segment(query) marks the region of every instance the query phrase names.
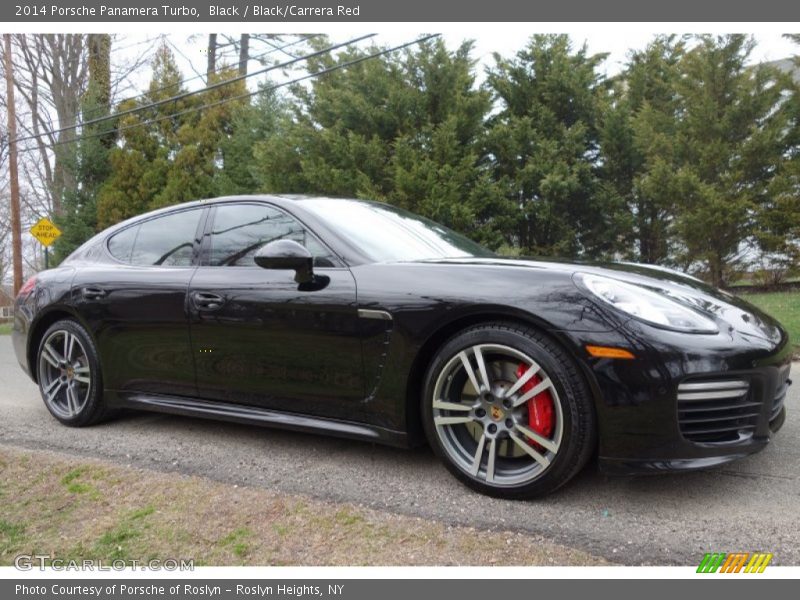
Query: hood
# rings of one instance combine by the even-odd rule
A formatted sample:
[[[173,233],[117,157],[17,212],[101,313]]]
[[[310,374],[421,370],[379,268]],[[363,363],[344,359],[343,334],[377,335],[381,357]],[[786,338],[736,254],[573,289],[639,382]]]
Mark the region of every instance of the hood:
[[[455,264],[493,266],[500,268],[524,268],[563,272],[573,276],[578,273],[592,273],[642,286],[663,294],[717,320],[721,320],[744,336],[751,336],[779,343],[785,334],[777,321],[748,302],[727,292],[709,285],[694,277],[659,266],[617,262],[587,262],[526,258],[476,258],[439,259],[425,262],[441,264]]]

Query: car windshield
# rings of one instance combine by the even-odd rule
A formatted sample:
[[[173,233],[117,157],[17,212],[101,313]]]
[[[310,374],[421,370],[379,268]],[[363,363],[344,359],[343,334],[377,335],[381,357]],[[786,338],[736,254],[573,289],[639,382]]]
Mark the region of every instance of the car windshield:
[[[303,206],[317,215],[370,259],[376,262],[411,261],[447,258],[480,257],[493,257],[493,253],[459,233],[428,219],[389,205],[353,200],[308,199],[303,201]]]

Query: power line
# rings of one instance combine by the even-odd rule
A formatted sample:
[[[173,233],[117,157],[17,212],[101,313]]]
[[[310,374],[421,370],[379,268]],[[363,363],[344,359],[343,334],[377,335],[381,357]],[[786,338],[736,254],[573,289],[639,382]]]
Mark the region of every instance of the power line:
[[[198,90],[184,92],[174,96],[110,115],[89,120],[79,124],[44,132],[39,135],[51,135],[80,128],[114,119],[178,101],[208,91],[258,75],[289,66],[296,63],[328,53],[339,48],[353,44],[375,36],[374,33],[358,37],[342,43],[334,45],[310,54],[247,74],[234,77],[207,86]],[[15,139],[16,142],[25,141],[38,137],[33,135]]]
[[[164,37],[163,34],[155,37],[142,40],[123,46],[117,47],[112,49],[112,52],[118,52],[130,49],[139,46],[147,44],[152,44],[160,40]]]
[[[270,44],[271,50],[249,57],[248,60],[259,60],[274,53],[282,51],[286,54],[285,49],[307,41],[324,34],[318,33],[314,33],[303,38],[298,39],[283,46],[275,46]],[[188,82],[205,77],[205,75],[195,75],[192,77],[188,77],[180,82],[162,86],[153,90],[149,90],[124,99],[125,101],[136,100],[143,98],[149,94],[155,94],[174,87],[186,85]],[[156,42],[165,36],[161,35],[157,37],[130,45],[123,48],[113,48],[111,52],[118,51],[140,45],[146,42]],[[84,118],[91,118],[98,115],[102,115],[104,111],[103,107],[99,107],[84,115]],[[215,75],[221,73],[231,67],[221,67],[213,71]]]
[[[183,51],[168,37],[165,37],[165,44],[169,45],[173,52],[177,53],[178,55],[186,61],[190,69],[194,72],[196,76],[202,76],[202,72],[198,71],[195,67],[191,59],[185,55]],[[174,85],[180,85],[180,82]]]
[[[88,120],[82,123],[44,132],[40,135],[51,135],[80,128],[114,119],[178,101],[199,94],[228,85],[232,83],[279,69],[322,55],[343,47],[348,46],[377,35],[373,33],[358,37],[288,61],[250,73],[233,77],[223,81],[212,84],[198,90],[184,92],[168,98],[149,103],[143,106],[130,109],[106,116]],[[38,137],[34,135],[14,139],[15,142],[27,141]]]
[[[237,42],[232,40],[225,43],[219,44],[215,44],[215,48],[218,49],[224,48],[230,46],[234,46],[238,43]]]
[[[283,48],[276,48],[275,44],[272,43],[266,39],[261,37],[257,37],[261,34],[251,34],[250,41],[253,42],[260,42],[266,44],[271,47],[280,50]],[[231,41],[224,43],[215,45],[215,49],[223,49],[232,46],[237,50],[241,40],[231,39]],[[294,56],[287,52],[284,53],[288,55],[294,57]],[[275,39],[278,39],[279,42],[280,40],[278,35]],[[323,35],[321,34],[313,34],[316,35]]]
[[[277,46],[269,40],[265,39],[261,39],[260,41],[266,44],[270,47],[287,55],[293,58],[297,57],[283,48]],[[259,41],[259,38],[251,38],[251,41]]]
[[[205,75],[196,75],[185,79],[179,83],[161,87],[124,99],[127,101],[139,99],[151,94],[166,90],[178,86],[182,86],[191,81],[203,78]],[[279,47],[274,47],[269,51],[250,57],[249,60],[258,60],[274,53],[309,40],[323,34],[312,34],[305,37],[291,42]],[[230,68],[231,67],[222,67],[215,70],[213,74],[218,74]]]
[[[153,90],[149,90],[133,96],[124,98],[124,101],[136,100],[155,93],[184,85],[188,82],[203,78],[205,75],[202,74],[183,79],[180,83],[160,87]],[[249,57],[248,60],[259,60],[269,55],[279,51],[285,51],[286,48],[296,45],[324,34],[312,34],[302,38],[298,39],[279,47],[272,46],[272,49],[266,52]],[[99,107],[83,117],[90,118],[96,115],[101,115],[104,111],[103,107]],[[215,70],[213,74],[218,74],[232,67],[226,66]],[[156,41],[157,37],[150,41]]]
[[[439,37],[441,34],[431,34],[406,43],[329,67],[325,69],[265,88],[213,102],[137,123],[126,125],[74,139],[59,141],[46,145],[46,147],[53,148],[59,145],[79,142],[84,140],[107,136],[113,133],[118,133],[135,128],[153,124],[209,108],[215,107],[226,103],[244,99],[263,93],[269,92],[313,78],[320,76],[407,48],[414,45]],[[26,151],[31,150],[26,148],[19,151]]]

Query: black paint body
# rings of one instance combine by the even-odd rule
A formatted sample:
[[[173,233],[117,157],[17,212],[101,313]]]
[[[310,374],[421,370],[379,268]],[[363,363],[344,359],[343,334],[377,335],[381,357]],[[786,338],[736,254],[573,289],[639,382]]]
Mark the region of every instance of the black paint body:
[[[674,273],[633,265],[604,265],[494,258],[466,258],[415,262],[371,263],[349,241],[303,206],[302,199],[267,196],[245,200],[267,203],[293,215],[330,247],[341,263],[313,270],[325,283],[309,287],[295,282],[293,270],[204,267],[207,215],[200,218],[191,267],[136,267],[119,264],[107,250],[107,239],[130,221],[98,234],[58,268],[39,273],[34,292],[17,302],[12,340],[21,366],[34,378],[38,340],[48,325],[67,315],[80,321],[93,336],[100,358],[106,399],[110,404],[322,432],[404,446],[423,442],[419,412],[421,384],[429,361],[444,341],[467,326],[484,321],[510,320],[538,327],[560,343],[577,361],[594,395],[598,423],[600,466],[614,472],[635,472],[712,466],[762,449],[770,441],[770,410],[792,352],[788,336],[778,323],[746,302]],[[677,386],[682,382],[718,377],[745,377],[761,402],[761,416],[753,436],[735,443],[709,444],[690,442],[681,435],[677,417]],[[638,284],[692,294],[720,327],[717,334],[679,333],[646,324],[599,301],[576,282],[575,273],[597,273]],[[626,348],[636,356],[635,360],[593,359],[584,348],[588,344]],[[226,198],[189,204],[212,212],[220,203],[241,202],[243,198]],[[222,299],[222,307],[207,311],[208,296]]]

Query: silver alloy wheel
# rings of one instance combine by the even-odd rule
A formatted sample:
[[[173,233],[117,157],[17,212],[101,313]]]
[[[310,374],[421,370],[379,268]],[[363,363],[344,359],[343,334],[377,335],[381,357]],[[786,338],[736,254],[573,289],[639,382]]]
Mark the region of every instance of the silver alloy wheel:
[[[459,352],[446,363],[436,380],[432,405],[435,430],[443,448],[452,462],[474,478],[493,486],[504,487],[528,484],[538,478],[548,469],[559,450],[563,435],[563,411],[557,391],[550,377],[532,358],[513,348],[498,344],[478,344]],[[528,427],[526,402],[546,390],[550,392],[554,407],[555,422],[552,437],[546,438]],[[527,391],[522,391],[535,375],[542,381]],[[528,366],[521,377],[516,377],[516,369],[521,363]]]
[[[57,330],[50,334],[41,347],[38,375],[43,397],[51,411],[61,418],[70,419],[81,413],[88,401],[91,389],[91,369],[86,351],[76,335],[68,330]]]

